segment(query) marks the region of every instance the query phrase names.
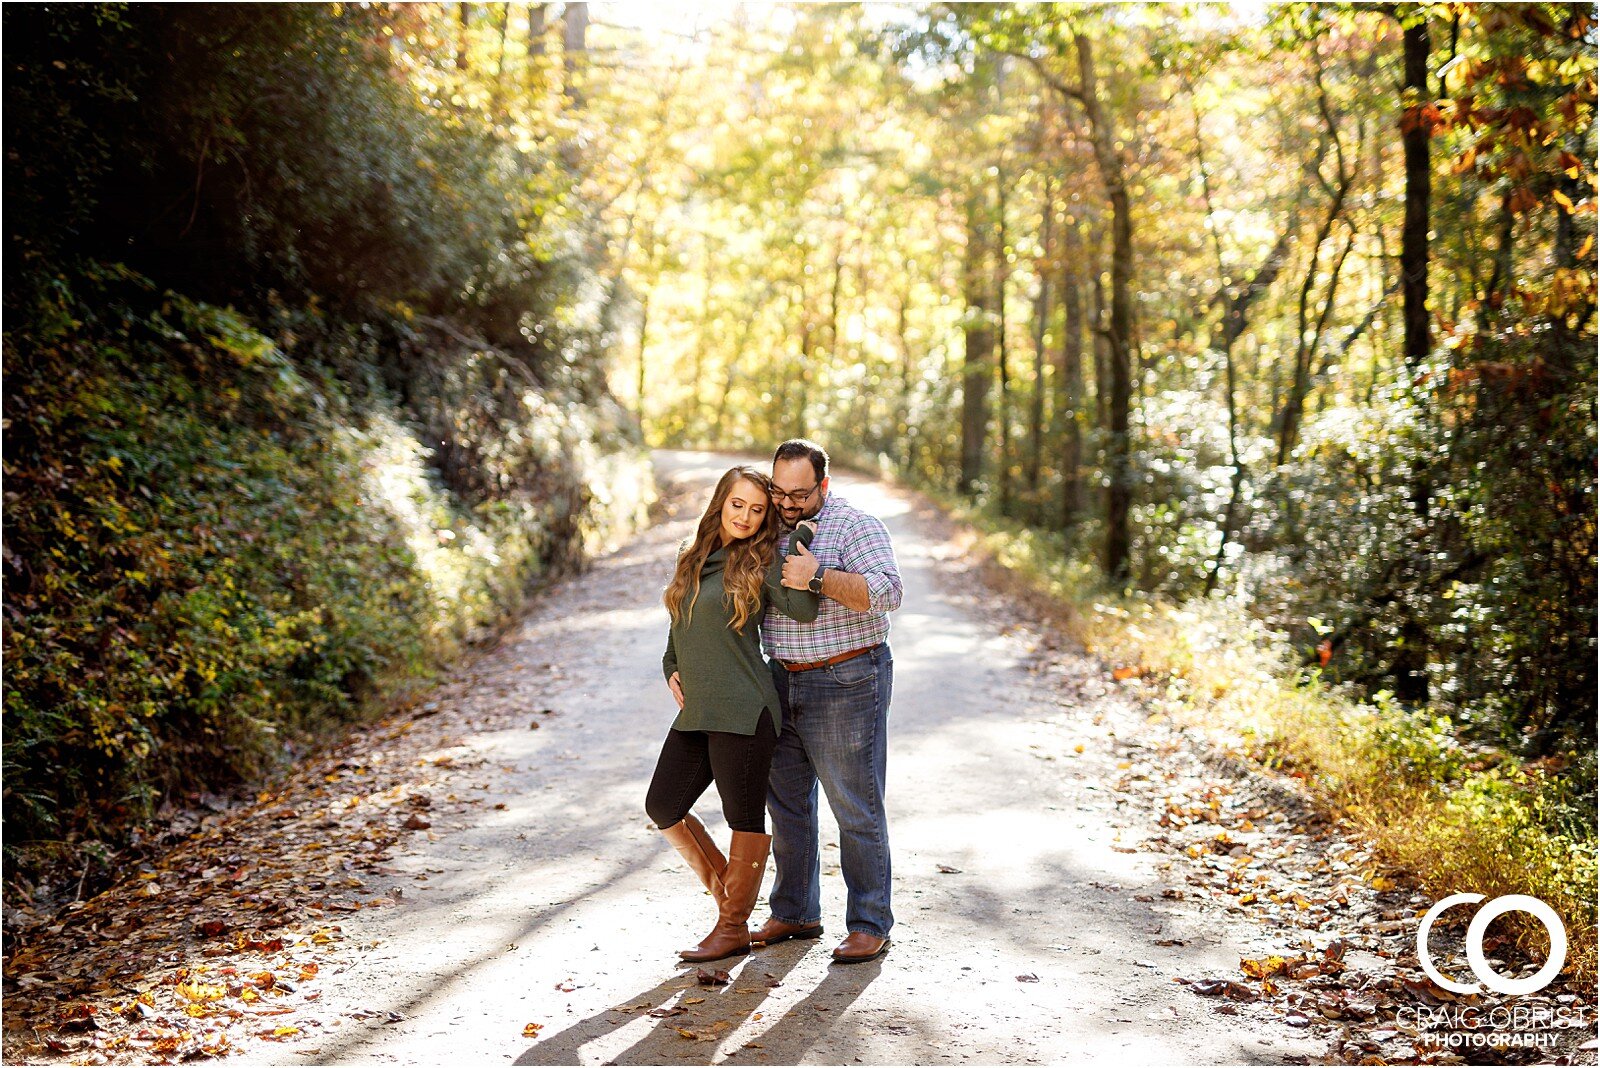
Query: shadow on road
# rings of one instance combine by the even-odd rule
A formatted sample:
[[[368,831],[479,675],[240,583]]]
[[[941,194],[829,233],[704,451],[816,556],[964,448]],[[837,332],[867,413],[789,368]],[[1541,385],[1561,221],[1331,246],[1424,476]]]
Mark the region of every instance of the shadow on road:
[[[731,1034],[752,1023],[767,1026],[756,1038],[740,1037],[734,1050],[721,1059],[736,1061],[741,1053],[777,1053],[790,1063],[828,1030],[826,1014],[844,1010],[879,973],[881,960],[866,965],[832,968],[817,988],[772,1023],[762,1018],[774,984],[781,984],[809,952],[819,951],[817,943],[790,943],[753,953],[738,965],[727,987],[702,987],[693,981],[694,969],[681,970],[621,1005],[602,1010],[556,1034],[541,1039],[513,1062],[517,1065],[573,1065],[583,1063],[582,1049],[597,1042],[603,1051],[608,1037],[646,1025],[648,1029],[623,1050],[606,1057],[605,1064],[712,1063]],[[705,999],[688,1013],[653,1020],[647,1012],[681,1003],[679,993]],[[688,1038],[682,1031],[705,1037]]]

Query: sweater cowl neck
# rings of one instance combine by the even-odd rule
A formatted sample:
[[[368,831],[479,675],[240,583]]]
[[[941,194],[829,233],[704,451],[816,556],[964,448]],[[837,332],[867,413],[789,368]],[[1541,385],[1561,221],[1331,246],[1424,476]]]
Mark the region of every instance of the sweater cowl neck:
[[[725,570],[728,556],[728,547],[724,544],[712,552],[703,563],[701,573],[702,577]]]

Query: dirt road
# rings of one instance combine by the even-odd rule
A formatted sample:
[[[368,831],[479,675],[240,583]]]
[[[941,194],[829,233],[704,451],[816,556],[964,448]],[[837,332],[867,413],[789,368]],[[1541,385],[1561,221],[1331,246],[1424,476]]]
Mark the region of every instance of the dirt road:
[[[248,809],[218,814],[189,845],[142,877],[190,903],[167,911],[167,955],[128,964],[159,928],[119,918],[116,890],[66,922],[87,930],[77,975],[104,966],[116,979],[103,990],[153,989],[150,1007],[121,1006],[132,1030],[73,1059],[147,1060],[169,1030],[193,1046],[211,1026],[254,1064],[879,1063],[1300,1063],[1338,1051],[1345,1025],[1274,999],[1199,997],[1191,980],[1240,976],[1240,959],[1299,953],[1332,961],[1346,993],[1387,970],[1397,929],[1363,883],[1352,847],[1312,828],[1290,798],[1219,773],[1186,738],[1156,721],[1093,659],[1068,649],[982,581],[944,517],[894,488],[839,473],[833,489],[888,523],[907,588],[891,637],[896,662],[888,789],[897,924],[892,951],[868,966],[830,967],[828,950],[844,934],[834,826],[824,816],[824,939],[775,946],[732,962],[727,986],[701,986],[673,952],[704,934],[713,906],[643,814],[643,791],[674,709],[658,669],[666,622],[658,593],[707,488],[731,457],[661,452],[658,471],[679,507],[663,524],[546,594],[523,623],[418,709],[373,728]],[[270,914],[285,944],[260,946],[235,917],[207,929],[203,923],[245,902]],[[8,1011],[8,1059],[40,1051]],[[719,839],[726,837],[712,792],[697,808]],[[262,997],[241,989],[258,967],[274,970]],[[184,978],[228,990],[207,1002],[179,985]],[[1407,1039],[1392,1029],[1343,1055]]]

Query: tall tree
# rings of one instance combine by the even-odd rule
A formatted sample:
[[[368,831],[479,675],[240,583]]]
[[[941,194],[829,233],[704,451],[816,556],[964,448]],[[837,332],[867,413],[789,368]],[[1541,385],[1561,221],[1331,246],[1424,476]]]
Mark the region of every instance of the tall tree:
[[[968,194],[966,205],[966,241],[963,258],[962,291],[965,308],[962,323],[964,345],[961,432],[962,446],[958,490],[969,496],[975,492],[983,474],[988,408],[988,392],[994,373],[995,334],[991,309],[989,246],[992,229],[987,220],[982,185],[976,185]]]

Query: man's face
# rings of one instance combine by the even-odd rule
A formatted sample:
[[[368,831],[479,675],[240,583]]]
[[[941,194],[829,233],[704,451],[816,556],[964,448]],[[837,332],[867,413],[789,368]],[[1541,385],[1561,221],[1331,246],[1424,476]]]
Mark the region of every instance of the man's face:
[[[827,494],[829,480],[825,478],[818,482],[814,469],[809,459],[802,457],[774,462],[772,475],[775,491],[773,499],[785,528],[792,529],[799,521],[813,517],[819,512]]]

